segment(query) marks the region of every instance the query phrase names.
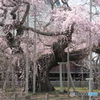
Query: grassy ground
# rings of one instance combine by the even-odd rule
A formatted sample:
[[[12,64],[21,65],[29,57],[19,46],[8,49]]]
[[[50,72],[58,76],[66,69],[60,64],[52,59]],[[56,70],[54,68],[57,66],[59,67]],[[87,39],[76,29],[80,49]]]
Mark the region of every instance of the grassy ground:
[[[30,99],[26,99],[29,100],[45,100],[48,96],[49,100],[82,100],[81,97],[76,96],[72,97],[68,96],[68,94],[66,92],[62,93],[58,92],[60,91],[60,88],[59,87],[55,87],[55,91],[54,92],[42,93],[35,93],[37,94],[29,93],[29,95]],[[24,91],[23,93],[21,88],[17,88],[17,89],[14,90],[16,91],[12,91],[12,89],[7,89],[6,92],[2,91],[0,93],[0,100],[26,100],[25,98],[27,97],[25,97],[25,93]],[[86,87],[82,88],[78,87],[77,86],[76,91],[81,92],[88,92],[88,88]],[[100,95],[100,88],[97,90],[93,90],[93,92],[98,92]],[[94,98],[99,98],[96,100],[100,99],[100,96],[98,96]],[[63,89],[67,91],[67,88],[65,88]],[[72,87],[70,90],[71,91],[73,91]],[[85,96],[83,100],[87,100],[85,98]]]

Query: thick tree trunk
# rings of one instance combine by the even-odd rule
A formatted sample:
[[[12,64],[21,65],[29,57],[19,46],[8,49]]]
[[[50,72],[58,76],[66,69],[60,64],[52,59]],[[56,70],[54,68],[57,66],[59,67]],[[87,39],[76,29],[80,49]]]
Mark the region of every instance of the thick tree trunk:
[[[45,92],[49,91],[53,91],[54,89],[54,88],[51,84],[49,80],[49,73],[52,68],[58,65],[58,62],[66,62],[67,60],[67,53],[64,51],[65,49],[71,41],[71,38],[73,37],[71,37],[74,30],[74,23],[71,27],[71,28],[70,32],[68,29],[66,35],[68,36],[64,36],[63,38],[58,39],[58,41],[53,43],[51,47],[51,48],[53,51],[53,53],[49,54],[42,55],[36,62],[36,91],[38,92],[47,91]],[[20,40],[19,35],[23,33],[18,34],[17,35],[16,39],[11,33],[8,33],[6,37],[8,41],[7,42],[9,46],[12,50],[14,52],[12,52],[13,54],[20,53],[24,53],[20,45]],[[70,61],[75,61],[83,58],[87,55],[87,51],[89,50],[85,49],[83,50],[82,50],[75,52],[69,54],[70,57]],[[33,87],[33,79],[32,70],[30,70],[31,72],[29,80],[29,90],[32,91]],[[18,32],[19,33],[20,29],[16,31]]]
[[[52,68],[58,65],[58,62],[66,62],[67,60],[67,54],[64,50],[68,45],[68,44],[70,41],[65,40],[68,38],[63,38],[57,41],[58,42],[53,43],[52,47],[53,51],[53,53],[49,54],[42,55],[37,61],[36,64],[36,70],[37,68],[36,73],[36,90],[37,92],[41,92],[46,91],[44,92],[50,91],[54,91],[54,88],[51,84],[49,80],[49,73]],[[85,50],[80,50],[76,52],[70,53],[70,61],[74,61],[82,59],[88,55],[88,49],[83,49]],[[31,90],[32,92],[33,87],[32,89],[32,85],[31,83],[29,90]],[[32,80],[31,78],[30,80]]]
[[[49,91],[53,91],[54,89],[54,88],[51,84],[49,80],[49,72],[51,69],[53,67],[57,65],[57,60],[56,62],[55,58],[53,54],[48,54],[41,56],[41,59],[40,57],[36,63],[36,90],[37,92],[41,92],[45,91],[45,92]]]

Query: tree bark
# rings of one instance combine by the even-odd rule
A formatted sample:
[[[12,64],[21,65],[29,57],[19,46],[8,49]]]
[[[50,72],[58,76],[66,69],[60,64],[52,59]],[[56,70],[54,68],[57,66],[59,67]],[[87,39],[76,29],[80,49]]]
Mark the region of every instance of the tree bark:
[[[67,53],[64,51],[66,47],[67,47],[69,42],[70,42],[66,36],[65,38],[59,39],[57,42],[53,43],[52,47],[53,51],[53,53],[49,54],[42,55],[36,62],[36,91],[39,92],[45,92],[54,91],[54,88],[51,84],[49,80],[49,73],[52,68],[58,65],[58,62],[66,62],[67,60]],[[70,61],[74,61],[82,59],[88,55],[88,49],[83,49],[85,50],[78,50],[80,51],[70,53]],[[32,80],[30,77],[30,83],[28,84],[31,84],[29,88],[29,89],[31,92],[33,88],[32,87],[32,83],[31,85],[32,81]]]

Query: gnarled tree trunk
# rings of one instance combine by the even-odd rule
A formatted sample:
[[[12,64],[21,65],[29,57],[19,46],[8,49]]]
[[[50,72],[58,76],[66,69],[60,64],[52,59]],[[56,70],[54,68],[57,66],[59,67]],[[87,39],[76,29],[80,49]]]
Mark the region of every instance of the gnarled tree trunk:
[[[66,47],[67,47],[69,42],[70,42],[68,39],[68,37],[64,37],[64,38],[58,40],[57,42],[53,43],[52,47],[53,53],[49,54],[42,55],[36,62],[36,70],[37,68],[36,73],[36,91],[39,92],[47,91],[45,92],[49,91],[53,91],[54,89],[54,88],[51,84],[49,80],[49,73],[52,68],[58,65],[58,62],[66,62],[67,60],[67,53],[64,51]],[[83,49],[85,50],[80,50],[76,52],[70,53],[70,60],[73,61],[77,60],[82,59],[88,55],[88,49]],[[29,85],[30,86],[29,89],[30,90],[32,91],[33,88],[32,85],[33,84]],[[31,78],[30,80],[32,80]]]

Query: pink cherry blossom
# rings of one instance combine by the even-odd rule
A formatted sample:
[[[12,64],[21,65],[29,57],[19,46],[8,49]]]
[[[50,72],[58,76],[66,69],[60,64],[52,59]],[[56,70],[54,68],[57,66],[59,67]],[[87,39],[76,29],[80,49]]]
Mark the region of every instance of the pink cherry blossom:
[[[93,0],[93,1],[96,5],[100,6],[100,0]]]

